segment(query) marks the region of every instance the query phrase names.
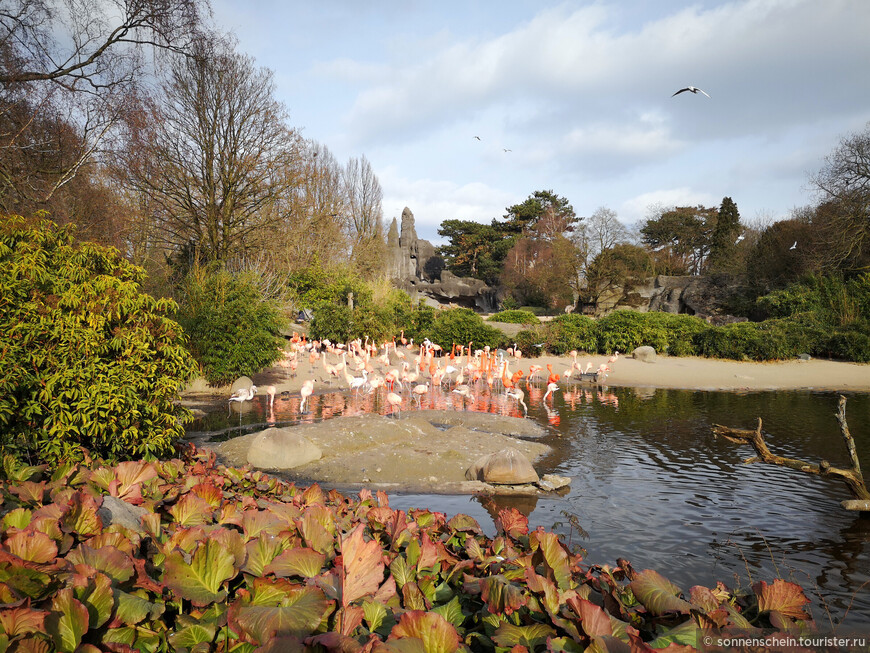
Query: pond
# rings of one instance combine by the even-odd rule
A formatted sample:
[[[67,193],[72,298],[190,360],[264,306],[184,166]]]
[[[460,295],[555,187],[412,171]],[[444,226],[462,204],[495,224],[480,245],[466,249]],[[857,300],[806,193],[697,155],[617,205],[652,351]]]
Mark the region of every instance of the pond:
[[[815,463],[824,458],[836,466],[847,466],[848,459],[836,419],[837,394],[806,391],[748,392],[707,392],[637,388],[565,388],[543,403],[543,389],[533,387],[528,394],[529,417],[549,426],[552,453],[535,464],[539,473],[553,473],[573,477],[570,493],[562,497],[489,500],[463,496],[391,494],[391,507],[406,509],[411,507],[472,515],[490,535],[494,533],[492,515],[511,504],[529,516],[531,527],[541,526],[561,534],[571,546],[584,548],[589,564],[614,564],[619,557],[628,559],[636,569],[654,568],[686,591],[695,584],[713,587],[720,580],[733,588],[779,577],[799,583],[811,598],[813,615],[821,629],[868,630],[870,621],[870,519],[842,509],[838,502],[850,497],[843,483],[764,464],[742,464],[742,460],[755,454],[749,447],[713,437],[711,423],[752,429],[761,416],[767,441],[774,453]],[[313,396],[309,414],[299,416],[299,396],[277,398],[271,416],[259,397],[229,418],[230,426],[257,431],[269,424],[288,424],[373,411],[387,413],[391,410],[376,396],[333,392]],[[870,394],[847,394],[847,417],[863,470],[870,470]],[[515,402],[498,393],[479,395],[464,408],[520,416]],[[189,431],[226,431],[228,407],[223,402],[191,427]],[[421,407],[462,409],[461,397],[445,392],[431,392]]]

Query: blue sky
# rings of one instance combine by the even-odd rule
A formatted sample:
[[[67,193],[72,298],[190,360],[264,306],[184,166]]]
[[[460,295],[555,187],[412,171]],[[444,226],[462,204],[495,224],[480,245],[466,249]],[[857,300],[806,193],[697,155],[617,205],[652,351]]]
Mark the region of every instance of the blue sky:
[[[407,206],[415,213],[418,235],[437,241],[437,226],[449,217],[487,222],[538,190],[551,190],[570,200],[579,216],[587,216],[600,207],[612,209],[627,225],[647,217],[651,206],[695,205],[718,206],[726,195],[736,202],[744,221],[779,219],[815,200],[807,180],[844,136],[864,130],[870,118],[870,0],[603,1],[599,2],[359,0],[215,0],[215,22],[238,37],[239,49],[274,71],[278,97],[287,107],[292,125],[329,148],[341,163],[364,154],[382,183],[386,224]],[[688,84],[704,89],[712,98],[686,93],[670,97]]]

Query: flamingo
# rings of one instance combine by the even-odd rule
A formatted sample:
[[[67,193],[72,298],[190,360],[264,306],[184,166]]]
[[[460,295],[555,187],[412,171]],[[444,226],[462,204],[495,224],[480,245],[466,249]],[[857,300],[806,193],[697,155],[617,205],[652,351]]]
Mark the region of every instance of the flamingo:
[[[552,382],[547,385],[547,391],[543,397],[543,401],[546,401],[547,397],[559,389],[558,383]]]
[[[421,384],[414,387],[412,391],[416,396],[418,407],[420,407],[421,403],[421,399],[423,395],[427,394],[429,390],[429,382],[424,383],[426,384]]]
[[[304,382],[300,390],[300,394],[302,398],[300,406],[300,413],[304,413],[305,408],[307,405],[308,398],[313,394],[314,381],[310,379]]]
[[[389,392],[386,396],[386,401],[391,407],[391,415],[393,410],[394,411],[400,414],[401,412],[400,408],[402,401],[402,397],[394,392]]]
[[[228,409],[233,401],[239,402],[240,404],[246,401],[252,400],[255,395],[257,390],[257,386],[253,385],[249,388],[242,388],[234,392],[230,397],[228,401]]]
[[[524,401],[524,392],[518,388],[514,388],[513,390],[509,390],[506,395],[514,399],[523,407],[524,413],[524,417],[528,416],[527,415],[527,406]]]
[[[607,362],[610,364],[610,363],[614,363],[618,360],[619,354],[618,350],[616,350],[613,355],[609,358]]]
[[[451,392],[457,394],[464,398],[462,401],[463,406],[463,410],[465,410],[465,399],[469,399],[473,401],[474,398],[471,393],[471,389],[466,385],[457,385]]]
[[[269,400],[268,406],[269,404],[270,409],[273,407],[276,390],[276,386],[270,385],[265,387],[265,391],[268,396]]]

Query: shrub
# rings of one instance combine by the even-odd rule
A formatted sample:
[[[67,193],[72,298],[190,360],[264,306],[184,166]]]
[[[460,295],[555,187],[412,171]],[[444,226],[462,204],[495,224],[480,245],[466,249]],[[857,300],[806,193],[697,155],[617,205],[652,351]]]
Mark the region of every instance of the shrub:
[[[348,294],[353,293],[355,307],[370,304],[372,300],[372,291],[365,281],[348,268],[342,267],[325,268],[318,265],[313,265],[290,275],[287,282],[291,297],[297,308],[315,310],[325,304],[347,305]]]
[[[522,352],[524,356],[531,357],[539,356],[548,351],[547,346],[547,328],[543,325],[539,325],[527,330],[519,331],[514,337],[514,342]]]
[[[500,331],[486,324],[480,316],[470,309],[457,308],[436,312],[433,322],[427,336],[435,343],[446,349],[451,348],[454,343],[466,345],[472,341],[477,347],[489,346],[494,348],[500,345],[504,337]]]
[[[664,352],[668,344],[667,330],[661,323],[647,314],[629,310],[617,310],[598,321],[598,350],[604,353],[609,353],[615,350],[622,352],[630,352],[640,346],[653,346],[657,352]]]
[[[546,325],[546,346],[549,352],[559,355],[575,350],[595,353],[598,349],[598,328],[596,323],[591,317],[573,314],[567,314],[555,318]]]
[[[195,267],[186,278],[183,284],[179,322],[190,337],[190,351],[201,366],[203,376],[212,386],[230,383],[237,377],[257,373],[280,358],[281,337],[280,330],[286,323],[276,304],[263,298],[252,274],[247,272],[234,275],[215,264],[205,267]]]
[[[706,321],[700,318],[684,314],[678,314],[659,312],[646,313],[645,321],[647,325],[652,325],[656,329],[664,329],[667,344],[663,351],[669,355],[676,356],[692,356],[698,353],[696,342],[697,336],[711,327]]]
[[[541,320],[532,312],[524,310],[504,310],[489,317],[487,320],[505,323],[520,324],[539,324]]]
[[[870,362],[870,323],[865,323],[852,328],[836,329],[824,342],[824,348],[831,356],[851,361],[866,363]]]
[[[117,250],[89,243],[75,243],[71,227],[60,228],[51,221],[14,216],[0,220],[0,333],[4,333],[0,359],[0,447],[3,451],[52,465],[62,460],[82,460],[84,447],[94,455],[110,459],[153,458],[171,453],[190,412],[176,405],[177,394],[197,369],[185,346],[185,337],[179,325],[168,317],[177,307],[171,300],[153,298],[141,291],[145,271],[122,258]]]
[[[350,335],[353,329],[353,311],[345,305],[329,304],[322,304],[315,312],[310,325],[310,336],[314,339],[322,340],[326,339],[336,342],[346,342],[352,339]]]

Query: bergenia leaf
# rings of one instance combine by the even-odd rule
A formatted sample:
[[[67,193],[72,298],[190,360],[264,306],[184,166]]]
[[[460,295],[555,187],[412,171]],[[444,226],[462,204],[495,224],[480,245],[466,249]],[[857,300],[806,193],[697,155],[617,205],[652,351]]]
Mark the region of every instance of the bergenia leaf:
[[[80,602],[73,597],[73,591],[70,587],[59,591],[52,601],[52,610],[45,620],[46,631],[52,638],[58,651],[73,651],[77,649],[83,636],[87,632],[89,625],[89,617],[87,608]]]
[[[663,615],[669,612],[676,612],[686,614],[690,611],[692,605],[679,597],[680,589],[671,583],[654,570],[644,570],[636,575],[635,579],[630,583],[630,587],[636,598],[641,603],[654,615]]]
[[[454,531],[465,532],[470,532],[478,534],[482,534],[483,532],[477,521],[473,518],[467,515],[460,513],[451,518],[448,522],[448,526]]]
[[[212,519],[212,509],[209,503],[205,500],[193,494],[187,493],[169,509],[176,522],[183,526],[193,526],[211,523]]]
[[[117,583],[122,583],[130,579],[134,573],[134,568],[132,558],[113,546],[105,546],[99,549],[95,549],[84,543],[68,554],[67,560],[74,565],[85,565],[104,573]]]
[[[578,598],[573,598],[568,600],[568,604],[580,618],[582,627],[585,633],[591,637],[609,636],[614,634],[610,616],[600,607],[587,600]]]
[[[805,620],[810,618],[803,608],[809,601],[799,585],[780,579],[774,579],[772,586],[763,581],[754,584],[753,589],[758,598],[758,606],[759,612],[777,612],[794,619]]]
[[[276,535],[287,529],[288,525],[280,516],[271,511],[261,510],[248,510],[243,513],[242,520],[242,525],[247,541],[257,537],[262,533]]]
[[[103,528],[103,523],[97,513],[98,508],[94,497],[81,491],[77,491],[71,495],[68,504],[68,510],[60,520],[62,531],[75,533],[83,537],[89,537],[99,534]]]
[[[520,586],[513,584],[500,574],[480,579],[481,598],[486,602],[489,612],[496,614],[504,613],[509,615],[525,605],[529,599]]]
[[[7,530],[11,528],[16,528],[23,531],[30,523],[32,515],[31,510],[24,508],[17,508],[6,513],[3,517],[2,521],[3,529]]]
[[[388,611],[386,606],[382,603],[378,601],[370,599],[365,599],[362,604],[366,623],[370,632],[376,631],[383,623]]]
[[[328,555],[334,552],[335,539],[314,516],[307,510],[300,521],[299,529],[306,543],[314,550]]]
[[[12,608],[8,608],[0,611],[0,625],[7,636],[11,637],[15,637],[35,632],[44,632],[44,624],[47,613],[42,610],[38,610],[23,606]]]
[[[496,521],[496,526],[499,532],[503,533],[514,539],[529,533],[528,522],[528,518],[521,513],[515,508],[512,507],[499,511]]]
[[[7,550],[24,560],[39,563],[47,563],[52,561],[57,557],[58,551],[56,543],[46,535],[40,532],[32,531],[19,531],[12,534],[5,540],[4,545]]]
[[[290,636],[304,637],[311,634],[318,628],[327,609],[332,605],[320,589],[313,587],[300,587],[288,591],[284,600],[284,605],[275,607],[263,606],[252,606],[234,607],[230,613],[230,628],[246,633],[262,645],[275,637]]]
[[[306,547],[289,549],[282,552],[267,565],[263,573],[267,574],[272,573],[279,577],[287,577],[296,576],[306,578],[312,578],[320,574],[322,568],[326,561],[325,555]]]
[[[350,535],[342,539],[341,548],[344,572],[342,598],[342,605],[346,606],[360,597],[374,593],[384,580],[384,566],[380,544],[376,540],[363,541],[364,524],[359,524]]]
[[[454,596],[449,602],[433,608],[432,611],[439,614],[455,627],[458,628],[465,622],[465,616],[462,611],[462,607],[458,596]]]
[[[189,624],[178,629],[169,636],[169,641],[174,650],[186,649],[187,650],[200,650],[197,645],[210,644],[213,640],[217,629],[215,623],[201,623]]]
[[[159,618],[163,613],[166,607],[161,603],[154,603],[138,595],[118,590],[116,593],[117,603],[116,618],[127,626],[133,626],[145,620],[153,620]]]
[[[207,539],[193,554],[190,563],[186,562],[184,554],[180,551],[172,551],[166,557],[163,582],[179,597],[191,600],[196,606],[205,606],[212,602],[221,601],[226,598],[227,592],[221,589],[224,582],[236,575],[234,564],[236,558],[216,540]]]
[[[388,641],[405,637],[417,638],[422,640],[426,653],[454,653],[459,647],[461,639],[455,628],[439,614],[434,612],[410,611],[401,615],[399,621],[393,628],[389,636]]]
[[[248,541],[245,546],[247,555],[242,571],[255,576],[262,576],[268,566],[284,549],[284,539],[264,533],[261,533],[258,538]]]
[[[517,645],[526,646],[530,650],[536,650],[540,645],[545,644],[548,637],[556,636],[556,631],[548,625],[542,624],[535,624],[524,626],[517,626],[503,621],[498,627],[492,637],[493,641],[500,646],[505,647],[512,647]]]
[[[562,590],[566,590],[570,588],[571,584],[571,574],[569,557],[559,540],[558,536],[554,533],[549,533],[536,531],[535,536],[540,550],[548,567],[552,571],[554,579],[558,587]]]
[[[89,579],[87,587],[76,589],[76,598],[84,604],[89,614],[89,624],[91,628],[98,628],[108,621],[112,614],[115,604],[115,599],[110,577],[98,572],[93,579]]]

